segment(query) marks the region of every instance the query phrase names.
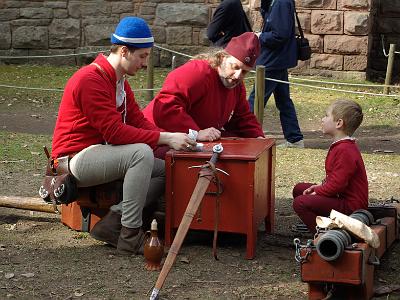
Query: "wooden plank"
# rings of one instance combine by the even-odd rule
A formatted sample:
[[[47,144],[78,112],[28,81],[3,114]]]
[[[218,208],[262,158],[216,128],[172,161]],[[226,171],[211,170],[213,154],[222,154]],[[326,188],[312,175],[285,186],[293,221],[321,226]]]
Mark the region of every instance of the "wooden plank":
[[[19,209],[34,211],[46,212],[49,213],[55,213],[53,205],[49,204],[46,203],[43,199],[39,198],[30,197],[10,196],[0,196],[0,207],[3,207]],[[61,210],[60,206],[59,209]]]

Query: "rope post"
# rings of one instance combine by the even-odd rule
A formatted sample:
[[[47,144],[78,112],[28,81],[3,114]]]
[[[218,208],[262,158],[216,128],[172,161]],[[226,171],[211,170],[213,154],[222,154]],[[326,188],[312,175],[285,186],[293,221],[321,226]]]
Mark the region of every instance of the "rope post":
[[[174,56],[176,55],[172,56],[171,65],[171,70],[174,70],[176,67],[176,56]]]
[[[390,84],[391,83],[393,66],[395,53],[396,44],[390,44],[390,46],[388,60],[386,73],[384,90],[384,94],[388,94],[389,92],[389,87],[388,87]]]
[[[154,84],[154,65],[153,58],[154,54],[153,53],[153,49],[151,49],[150,54],[148,59],[147,70],[147,83],[146,88],[149,89],[146,94],[146,101],[149,102],[153,99],[154,95],[154,90],[153,92]]]
[[[256,68],[255,92],[254,107],[254,113],[262,128],[263,123],[264,107],[265,82],[265,66],[261,65],[257,65]]]

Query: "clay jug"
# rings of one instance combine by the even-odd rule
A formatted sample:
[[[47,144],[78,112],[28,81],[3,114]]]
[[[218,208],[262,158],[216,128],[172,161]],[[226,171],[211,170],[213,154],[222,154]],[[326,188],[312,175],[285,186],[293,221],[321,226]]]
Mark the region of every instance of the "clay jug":
[[[144,245],[145,268],[148,270],[152,270],[157,271],[161,269],[161,261],[163,257],[164,253],[164,248],[163,244],[159,241],[158,234],[157,223],[155,219],[151,222],[151,230],[146,232],[147,239]]]

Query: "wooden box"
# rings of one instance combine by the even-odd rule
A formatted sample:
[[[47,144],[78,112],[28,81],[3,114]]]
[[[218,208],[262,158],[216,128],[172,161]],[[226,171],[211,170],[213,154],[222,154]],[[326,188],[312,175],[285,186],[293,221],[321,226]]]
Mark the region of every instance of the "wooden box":
[[[301,264],[301,280],[309,284],[309,300],[315,300],[327,297],[326,283],[335,283],[337,288],[336,292],[343,293],[340,299],[370,299],[373,294],[373,287],[374,265],[370,264],[369,260],[374,256],[374,252],[371,247],[364,243],[360,243],[352,250],[345,250],[342,256],[338,260],[329,262],[324,260],[320,257],[314,248],[307,261]],[[300,254],[305,255],[305,250],[303,249]]]
[[[218,171],[218,175],[223,184],[223,191],[220,197],[219,220],[218,231],[245,234],[247,238],[247,246],[246,259],[254,259],[258,225],[265,219],[266,232],[272,232],[274,224],[274,213],[275,191],[274,187],[275,153],[275,141],[271,139],[254,139],[233,138],[220,140],[224,150],[215,166],[230,174],[228,176]],[[165,234],[166,246],[171,244],[174,232],[178,227],[198,179],[199,168],[189,168],[189,167],[202,165],[212,157],[212,147],[217,143],[205,143],[203,152],[195,152],[169,151],[166,156],[166,219]],[[192,229],[213,231],[215,226],[216,196],[206,193],[203,199],[197,214],[192,221],[190,228]],[[212,182],[207,190],[211,193],[217,189]]]
[[[61,222],[65,225],[74,230],[86,232],[89,232],[100,219],[107,214],[109,207],[121,201],[122,197],[122,182],[117,181],[106,184],[84,188],[79,188],[78,193],[79,195],[78,200],[67,205],[62,205],[61,216]]]

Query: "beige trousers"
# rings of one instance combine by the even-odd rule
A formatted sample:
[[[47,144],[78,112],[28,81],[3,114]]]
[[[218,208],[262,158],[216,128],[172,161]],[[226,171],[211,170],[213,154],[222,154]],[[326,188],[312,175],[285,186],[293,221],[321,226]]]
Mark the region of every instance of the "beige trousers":
[[[117,180],[123,180],[123,198],[120,203],[111,207],[111,210],[122,214],[121,222],[123,226],[131,228],[139,228],[142,224],[142,212],[144,207],[156,203],[163,194],[165,186],[165,164],[163,160],[154,158],[152,149],[146,144],[139,144],[117,145],[103,145],[99,144],[90,146],[81,151],[72,158],[70,162],[70,170],[77,180],[79,187],[87,187],[102,184]]]

